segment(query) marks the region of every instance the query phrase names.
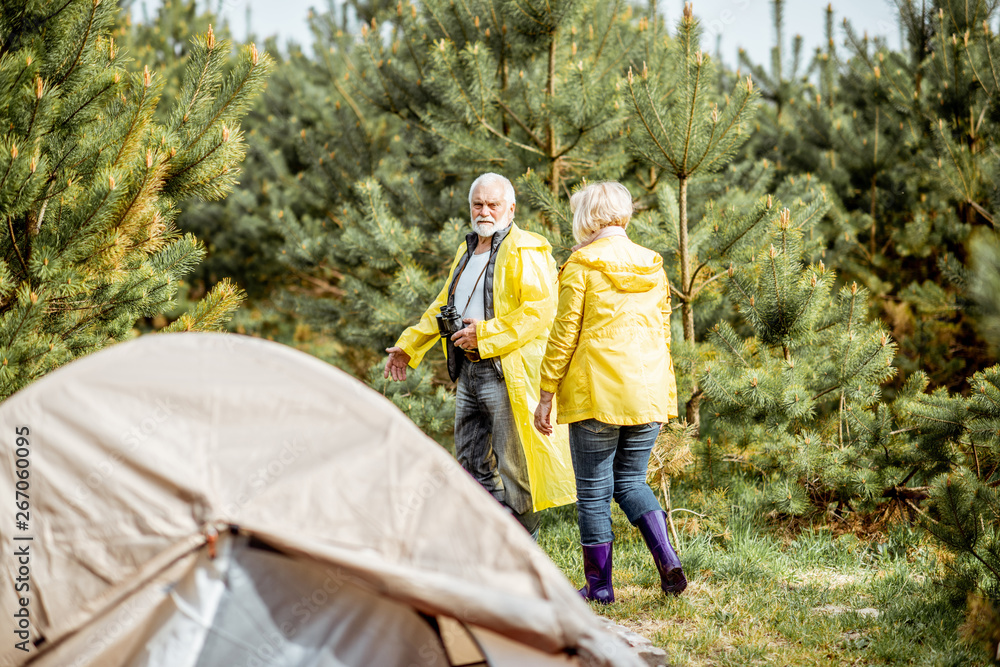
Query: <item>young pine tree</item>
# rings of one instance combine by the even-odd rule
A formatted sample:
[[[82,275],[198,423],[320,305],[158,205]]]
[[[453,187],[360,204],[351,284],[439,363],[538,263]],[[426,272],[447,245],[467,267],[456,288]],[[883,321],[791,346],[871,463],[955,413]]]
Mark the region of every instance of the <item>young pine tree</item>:
[[[310,17],[314,42],[308,52],[293,44],[264,100],[266,120],[259,125],[261,159],[267,162],[256,204],[250,203],[253,218],[268,221],[268,228],[281,236],[273,250],[287,276],[271,284],[277,309],[307,324],[310,331],[335,341],[336,363],[385,392],[425,431],[447,444],[454,415],[446,374],[434,355],[404,383],[387,383],[381,376],[385,348],[422,313],[440,289],[440,281],[467,226],[462,219],[469,208],[461,185],[440,191],[426,182],[436,177],[413,166],[411,152],[420,150],[420,136],[396,117],[370,104],[352,62],[363,57],[363,45],[340,29],[341,15],[331,12]],[[245,225],[249,216],[233,211],[234,224]]]
[[[1000,493],[997,482],[1000,465],[1000,437],[996,428],[1000,420],[1000,366],[995,366],[975,374],[970,381],[971,391],[968,397],[947,394],[943,389],[917,395],[910,401],[903,425],[913,433],[917,451],[926,459],[937,463],[938,474],[929,483],[929,501],[925,512],[920,512],[922,526],[957,556],[949,566],[957,582],[966,589],[979,589],[995,601],[1000,601],[1000,532],[997,528],[1000,517]],[[919,374],[913,380],[923,388],[927,385],[927,377]],[[910,501],[913,510],[920,510]]]
[[[770,109],[774,115],[773,123],[777,126],[781,123],[784,111],[802,97],[803,82],[811,72],[800,72],[802,64],[802,35],[795,35],[792,44],[792,60],[786,63],[784,59],[783,25],[784,13],[784,0],[772,0],[773,23],[775,28],[775,45],[771,51],[771,66],[769,70],[752,62],[744,50],[740,49],[739,56],[740,64],[750,70],[755,82],[761,89],[762,97],[770,103]]]
[[[892,362],[896,345],[878,323],[869,321],[866,295],[855,283],[834,293],[834,274],[820,262],[807,267],[802,264],[802,233],[785,208],[771,226],[772,244],[752,262],[729,270],[728,291],[753,335],[746,338],[725,321],[717,324],[711,336],[720,358],[709,364],[702,381],[715,417],[714,424],[756,469],[763,471],[773,484],[770,500],[782,514],[804,514],[812,504],[843,503],[880,494],[886,485],[886,465],[873,469],[866,459],[869,447],[857,447],[861,434],[851,428],[857,413],[871,408],[880,398],[880,385],[895,374]]]
[[[147,69],[130,74],[111,35],[117,11],[115,3],[72,0],[54,5],[47,2],[2,2],[0,8],[0,100],[7,123],[0,137],[0,197],[4,232],[0,237],[0,397],[8,395],[61,364],[129,336],[136,319],[161,312],[171,304],[179,280],[204,254],[197,240],[174,231],[175,202],[188,197],[219,198],[232,189],[243,150],[238,122],[251,98],[262,89],[269,61],[252,47],[244,50],[229,76],[220,76],[228,49],[210,33],[196,43],[189,71],[166,123],[155,120],[163,82]],[[230,283],[221,284],[173,324],[173,330],[214,330],[231,315],[241,296]]]
[[[625,95],[631,114],[628,135],[638,156],[650,168],[649,187],[655,192],[661,215],[666,218],[670,246],[660,252],[675,254],[675,260],[667,264],[678,268],[671,278],[671,291],[680,303],[684,341],[693,344],[695,340],[695,304],[705,286],[713,280],[713,269],[735,245],[745,244],[765,216],[765,207],[759,204],[753,213],[727,229],[733,234],[718,247],[702,247],[712,226],[703,222],[697,230],[689,217],[688,193],[692,179],[717,172],[728,162],[748,137],[746,128],[753,116],[757,93],[750,79],[738,81],[723,108],[713,89],[715,63],[709,56],[700,50],[700,27],[688,2],[675,35],[668,41],[653,40],[652,67],[644,64],[641,75],[628,74]],[[699,429],[701,392],[695,381],[686,409],[686,422]],[[696,367],[690,370],[693,377],[699,372]]]

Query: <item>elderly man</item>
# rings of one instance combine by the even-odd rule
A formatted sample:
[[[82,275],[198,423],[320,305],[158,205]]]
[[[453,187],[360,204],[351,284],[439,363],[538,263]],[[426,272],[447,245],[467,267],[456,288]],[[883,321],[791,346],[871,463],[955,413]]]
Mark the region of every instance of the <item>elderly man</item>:
[[[399,381],[405,379],[407,366],[415,368],[440,336],[436,320],[442,306],[454,305],[466,326],[451,337],[457,350],[449,359],[449,372],[457,383],[455,430],[456,455],[460,464],[537,538],[538,510],[575,501],[574,475],[565,431],[546,436],[532,429],[532,415],[539,398],[539,367],[556,307],[556,270],[549,243],[542,237],[514,226],[515,194],[509,179],[487,172],[473,182],[469,196],[472,230],[458,250],[443,289],[415,326],[407,328],[390,349],[383,376]]]

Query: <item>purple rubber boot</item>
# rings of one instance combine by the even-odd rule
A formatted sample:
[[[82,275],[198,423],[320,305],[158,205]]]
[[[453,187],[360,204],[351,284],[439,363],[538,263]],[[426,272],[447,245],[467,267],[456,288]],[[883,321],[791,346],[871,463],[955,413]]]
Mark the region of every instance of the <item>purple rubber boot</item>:
[[[687,585],[680,560],[670,542],[667,529],[665,510],[654,510],[642,515],[636,523],[652,555],[661,579],[661,588],[664,593],[677,595],[684,591]]]
[[[596,601],[603,604],[611,604],[614,600],[614,593],[612,585],[612,542],[593,545],[582,545],[586,585],[578,591],[585,599]]]

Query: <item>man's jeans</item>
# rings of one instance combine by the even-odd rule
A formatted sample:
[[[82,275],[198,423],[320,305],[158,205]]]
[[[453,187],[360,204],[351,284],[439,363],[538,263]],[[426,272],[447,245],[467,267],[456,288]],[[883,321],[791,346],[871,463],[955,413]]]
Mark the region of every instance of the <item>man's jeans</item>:
[[[645,513],[662,508],[646,481],[647,469],[650,454],[661,426],[657,422],[632,426],[609,425],[594,419],[569,424],[570,449],[576,478],[578,519],[582,545],[593,545],[613,541],[610,502],[613,497],[633,524]]]
[[[505,382],[498,378],[492,364],[485,360],[477,363],[464,362],[457,385],[455,429],[456,456],[459,462],[476,480],[513,514],[529,533],[536,534],[540,516],[533,511],[525,456],[518,434]]]

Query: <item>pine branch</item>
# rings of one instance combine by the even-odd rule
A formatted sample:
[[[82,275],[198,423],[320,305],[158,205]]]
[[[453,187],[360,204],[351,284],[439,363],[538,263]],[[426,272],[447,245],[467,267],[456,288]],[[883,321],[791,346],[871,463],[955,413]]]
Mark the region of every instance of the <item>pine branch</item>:
[[[825,388],[818,393],[812,397],[812,401],[816,402],[815,401],[824,396],[828,394],[841,388],[842,387],[838,384]]]
[[[46,134],[54,133],[58,131],[63,127],[70,125],[76,116],[78,114],[92,104],[101,101],[111,89],[117,87],[117,84],[111,82],[103,88],[99,90],[71,113],[67,118],[61,120],[59,124],[55,124],[50,128]],[[72,151],[67,151],[66,156]]]
[[[242,102],[245,96],[244,92],[251,82],[268,71],[270,61],[267,54],[258,55],[255,45],[251,45],[250,54],[250,66],[245,75],[236,81],[234,88],[221,103],[217,103],[217,107],[212,115],[197,134],[189,140],[184,150],[180,150],[174,155],[167,159],[168,163],[175,159],[177,155],[185,153],[198,143],[201,139],[227,111],[231,110]],[[170,173],[165,180],[171,180],[174,176]]]
[[[719,279],[725,276],[726,272],[718,272],[705,280],[692,290],[691,297],[692,300],[696,298],[704,289]],[[692,284],[695,280],[698,273],[706,264],[704,261],[695,271],[692,275]]]
[[[204,63],[195,79],[190,85],[193,86],[188,103],[183,109],[183,113],[177,112],[180,120],[176,128],[179,131],[189,122],[192,111],[199,98],[202,89],[207,86],[207,82],[213,61],[212,54],[214,47],[214,38],[210,27],[206,39],[206,54],[204,58]],[[192,65],[197,62],[199,53],[192,60]]]
[[[55,84],[61,86],[75,69],[78,65],[84,50],[87,45],[96,20],[99,4],[99,2],[94,2],[91,9],[85,32],[82,39],[79,40],[79,48],[74,56],[72,64],[68,67],[62,77]]]
[[[17,240],[13,226],[13,221],[11,216],[7,216],[8,228],[10,233],[11,243],[14,249],[22,267],[26,277],[30,275],[28,267],[17,244]]]
[[[633,75],[630,67],[627,79],[628,85],[634,108],[646,131],[646,135],[653,141],[675,175],[683,173],[671,157],[672,153],[669,146],[669,136],[651,96],[648,85],[643,87],[646,94],[646,99],[654,113],[660,129],[663,133],[664,140],[668,142],[668,146],[664,147],[660,142],[659,137],[650,126],[645,114],[640,106],[633,87]],[[647,159],[662,168],[668,168],[668,166],[646,154]]]
[[[210,293],[200,300],[193,311],[186,313],[163,330],[163,332],[198,331],[218,331],[230,319],[242,300],[246,297],[246,294],[228,279],[224,279],[214,287]]]
[[[701,69],[700,62],[695,69],[696,73],[694,84],[694,90],[690,95],[691,101],[689,105],[689,110],[682,157],[680,163],[684,170],[684,177],[693,172],[687,169],[688,157],[692,135],[692,131],[696,106],[695,100],[697,99],[701,74]]]
[[[515,113],[513,109],[506,105],[503,100],[497,97],[496,102],[504,111],[528,136],[538,148],[545,149],[545,145],[542,140],[524,121],[519,114]]]
[[[775,293],[780,324],[782,331],[787,331],[788,327],[785,318],[784,305],[782,302],[782,290],[779,281],[778,268],[775,260],[777,256],[777,252],[772,244],[769,254],[771,273]],[[786,361],[788,358],[788,352],[786,348],[785,353]]]

